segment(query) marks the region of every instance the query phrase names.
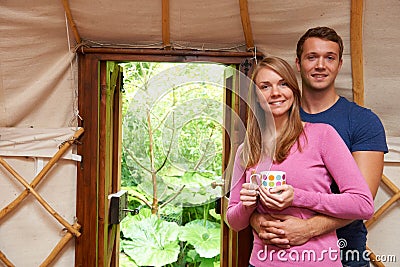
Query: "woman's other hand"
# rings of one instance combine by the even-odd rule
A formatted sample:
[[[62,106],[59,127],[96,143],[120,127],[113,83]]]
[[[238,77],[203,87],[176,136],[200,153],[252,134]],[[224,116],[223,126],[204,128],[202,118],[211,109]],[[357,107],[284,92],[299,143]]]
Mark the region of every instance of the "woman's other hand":
[[[258,187],[259,186],[253,183],[244,183],[240,192],[240,199],[244,207],[255,207],[257,204],[258,194],[259,196]]]

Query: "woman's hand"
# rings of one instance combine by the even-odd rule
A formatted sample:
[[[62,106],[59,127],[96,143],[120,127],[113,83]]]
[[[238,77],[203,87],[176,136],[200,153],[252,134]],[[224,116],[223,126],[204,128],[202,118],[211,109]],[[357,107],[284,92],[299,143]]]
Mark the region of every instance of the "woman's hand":
[[[292,186],[290,185],[285,184],[285,185],[278,186],[270,189],[268,189],[262,186],[260,186],[259,190],[260,196],[260,200],[263,205],[268,208],[278,210],[282,210],[292,205],[294,197],[294,190]]]
[[[244,207],[255,207],[257,204],[258,194],[259,196],[258,187],[259,186],[253,183],[244,183],[240,192],[240,199]]]

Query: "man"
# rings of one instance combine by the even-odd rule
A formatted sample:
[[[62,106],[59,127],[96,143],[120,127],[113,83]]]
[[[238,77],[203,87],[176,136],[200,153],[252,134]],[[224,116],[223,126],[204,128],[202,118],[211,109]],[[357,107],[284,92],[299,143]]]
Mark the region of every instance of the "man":
[[[342,66],[343,43],[341,38],[333,29],[326,27],[317,27],[308,30],[299,40],[297,44],[297,51],[296,66],[301,75],[302,83],[302,103],[301,116],[303,121],[328,123],[336,129],[350,150],[370,188],[373,198],[376,194],[382,177],[384,153],[388,152],[384,128],[378,117],[370,110],[359,106],[338,95],[335,89],[335,80]],[[369,266],[368,255],[366,248],[366,240],[367,230],[361,220],[353,221],[345,220],[322,215],[318,215],[308,219],[304,219],[283,215],[262,215],[254,213],[251,219],[251,225],[259,234],[266,244],[273,244],[284,248],[303,244],[310,239],[337,229],[338,244],[341,249],[342,266]],[[332,192],[339,193],[337,186],[333,183]]]

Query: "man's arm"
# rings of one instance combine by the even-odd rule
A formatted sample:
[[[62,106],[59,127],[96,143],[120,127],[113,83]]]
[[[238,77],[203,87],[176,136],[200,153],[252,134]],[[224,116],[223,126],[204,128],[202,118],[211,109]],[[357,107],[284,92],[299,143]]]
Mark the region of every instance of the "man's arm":
[[[353,220],[351,220],[336,218],[325,215],[319,214],[308,219],[303,219],[288,215],[265,215],[254,212],[250,219],[250,223],[253,228],[258,234],[261,239],[267,244],[273,244],[283,248],[288,248],[291,246],[295,246],[304,244],[312,238],[323,234],[331,232],[348,224]]]
[[[384,153],[379,151],[357,151],[352,153],[353,156],[361,172],[369,187],[372,194],[373,198],[375,198],[377,192],[380,184],[383,172],[384,164]]]
[[[288,247],[289,245],[300,245],[306,242],[313,237],[328,233],[349,224],[352,220],[347,220],[321,215],[317,215],[309,219],[305,220],[286,215],[284,216],[274,216],[274,218],[254,213],[250,220],[252,227],[267,244],[273,244]],[[381,180],[384,164],[384,153],[377,151],[359,151],[351,153],[353,156],[359,168],[369,187],[373,197],[375,197]]]

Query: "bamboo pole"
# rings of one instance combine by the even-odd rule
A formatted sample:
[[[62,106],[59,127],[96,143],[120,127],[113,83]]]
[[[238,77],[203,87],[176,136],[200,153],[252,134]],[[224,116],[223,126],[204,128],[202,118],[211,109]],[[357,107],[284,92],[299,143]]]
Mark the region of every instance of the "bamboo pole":
[[[0,260],[8,267],[15,267],[15,265],[13,265],[11,261],[7,259],[7,258],[0,250]]]
[[[76,236],[78,237],[82,234],[81,233],[75,229],[64,219],[39,195],[30,184],[11,167],[4,159],[0,157],[0,164],[16,178],[19,182],[25,186],[25,187],[39,202],[51,215],[63,225],[71,232]]]
[[[352,76],[353,92],[353,98],[354,102],[362,106],[364,105],[364,84],[363,61],[363,33],[362,35],[363,27],[363,0],[352,0],[351,3],[350,33],[351,55]]]
[[[246,0],[239,0],[240,9],[240,13],[243,31],[245,39],[246,45],[248,51],[254,49],[254,42],[250,20],[250,18],[248,10],[248,1]]]
[[[33,180],[30,185],[34,189],[39,183],[42,179],[62,156],[68,149],[76,139],[78,139],[83,132],[84,132],[84,128],[79,128],[69,140],[61,145],[59,149],[39,173]],[[17,198],[4,208],[0,211],[0,220],[13,210],[27,197],[29,193],[29,189],[25,189]]]
[[[368,246],[365,248],[371,252],[371,254],[369,256],[371,261],[374,266],[381,267],[385,267],[385,266],[381,261],[377,260],[377,259],[376,255],[372,252]]]
[[[391,198],[382,205],[374,214],[372,218],[365,222],[365,226],[368,228],[381,217],[382,214],[393,204],[400,199],[400,190],[389,178],[384,175],[382,175],[382,181],[394,194]],[[372,253],[369,256],[373,265],[379,267],[384,267],[385,265],[377,259],[376,255],[370,250],[367,245],[367,249]]]
[[[386,202],[374,213],[373,217],[366,222],[365,221],[365,225],[367,228],[371,225],[376,221],[377,221],[382,214],[393,204],[398,200],[400,199],[400,192],[394,195]]]
[[[73,235],[69,232],[67,232],[64,236],[54,248],[50,254],[48,256],[43,262],[40,266],[41,267],[45,267],[51,264],[57,256],[69,241],[72,239]],[[78,223],[74,223],[72,227],[78,231],[81,227]]]
[[[72,29],[75,39],[78,45],[79,44],[82,42],[82,41],[75,23],[73,19],[69,4],[68,0],[62,0],[62,2],[67,18],[69,24]]]
[[[382,182],[395,194],[387,201],[374,213],[373,217],[368,220],[365,224],[367,228],[380,218],[379,217],[390,207],[390,206],[400,199],[400,190],[389,178],[384,175],[382,175]]]
[[[171,48],[170,37],[170,9],[169,0],[162,0],[162,36],[163,44],[164,48],[169,49]]]
[[[400,191],[400,190],[389,178],[384,175],[382,175],[382,182],[388,187],[389,187],[390,191],[391,189],[393,193],[399,193]]]

